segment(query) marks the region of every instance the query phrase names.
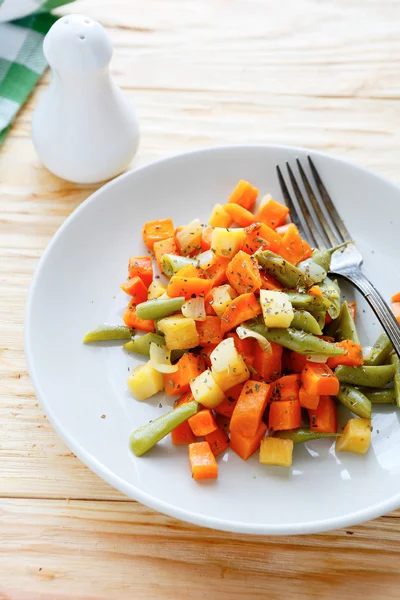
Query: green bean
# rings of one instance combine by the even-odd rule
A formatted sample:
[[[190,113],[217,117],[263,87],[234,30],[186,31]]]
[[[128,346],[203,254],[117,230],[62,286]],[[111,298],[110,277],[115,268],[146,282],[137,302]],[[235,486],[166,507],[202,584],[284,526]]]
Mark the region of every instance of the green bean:
[[[391,356],[391,366],[393,366],[395,370],[394,377],[394,385],[395,401],[397,406],[400,407],[400,360],[396,353]]]
[[[324,335],[332,338],[337,339],[337,333],[339,325],[340,318],[337,318],[330,321],[330,323],[325,326],[324,331]]]
[[[393,388],[387,388],[379,389],[371,391],[371,389],[366,388],[362,388],[361,391],[365,394],[372,404],[395,404],[395,392]]]
[[[335,345],[325,341],[310,334],[290,328],[285,329],[275,328],[269,329],[260,321],[255,320],[249,321],[244,325],[251,329],[259,333],[269,340],[279,344],[286,348],[304,355],[317,355],[336,356],[346,354],[345,350]]]
[[[350,385],[341,385],[337,397],[344,406],[359,417],[369,419],[371,416],[371,401],[358,389]]]
[[[316,284],[322,281],[326,278],[327,274],[326,270],[318,264],[311,258],[310,258],[303,261],[297,265],[297,268],[313,281]]]
[[[350,312],[347,301],[344,301],[341,308],[336,336],[337,341],[350,340],[357,344],[361,343],[360,342],[354,320]]]
[[[123,340],[130,339],[132,334],[130,329],[126,326],[107,324],[109,323],[105,323],[100,325],[86,333],[83,339],[83,343],[91,343],[93,342],[104,341]]]
[[[162,270],[167,277],[171,277],[179,270],[183,267],[189,264],[196,266],[198,266],[198,262],[194,259],[189,257],[184,257],[171,254],[165,254],[162,256],[161,263]]]
[[[130,437],[130,447],[135,456],[141,456],[155,445],[176,427],[198,412],[199,405],[195,400],[176,408],[164,414],[152,421],[133,431]]]
[[[297,330],[301,330],[315,335],[322,335],[322,331],[316,319],[309,312],[305,311],[294,311],[294,315],[293,319],[291,323],[291,327]]]
[[[308,442],[316,439],[329,438],[336,438],[341,436],[343,434],[335,433],[322,433],[304,428],[299,429],[283,431],[279,432],[275,437],[292,440],[294,445]]]
[[[173,298],[161,298],[147,301],[137,305],[136,314],[139,319],[151,320],[152,319],[157,320],[172,315],[181,308],[185,301],[185,297],[175,297]]]
[[[382,333],[371,349],[370,353],[365,357],[364,362],[365,365],[378,366],[386,363],[390,355],[393,350],[393,346],[388,337],[386,333]]]
[[[269,250],[258,250],[254,255],[262,268],[284,286],[291,289],[301,286],[309,286],[313,285],[313,281],[305,274],[296,267],[280,256]]]
[[[341,383],[345,383],[360,386],[378,388],[385,387],[393,379],[395,372],[395,365],[370,366],[354,367],[339,365],[335,370],[335,375]]]
[[[344,243],[326,250],[320,250],[318,249],[314,250],[311,257],[314,262],[323,268],[327,273],[330,269],[331,263],[331,259],[334,252],[344,247],[351,242],[346,242]]]
[[[136,337],[131,341],[123,345],[127,351],[132,352],[138,353],[145,356],[149,356],[150,343],[155,343],[161,346],[165,344],[165,340],[163,336],[152,333],[148,333],[144,335]]]
[[[308,294],[304,294],[296,292],[287,292],[287,294],[293,307],[294,308],[300,310],[306,310],[310,312],[319,311],[326,311],[329,304],[325,299],[321,297]]]
[[[313,311],[312,316],[313,314],[313,316],[317,322],[321,331],[324,329],[326,321],[326,311],[324,310],[322,311]]]
[[[329,315],[332,319],[336,319],[340,313],[340,289],[336,281],[332,281],[329,277],[326,277],[324,281],[319,284],[322,294],[324,299],[328,302],[327,311]]]

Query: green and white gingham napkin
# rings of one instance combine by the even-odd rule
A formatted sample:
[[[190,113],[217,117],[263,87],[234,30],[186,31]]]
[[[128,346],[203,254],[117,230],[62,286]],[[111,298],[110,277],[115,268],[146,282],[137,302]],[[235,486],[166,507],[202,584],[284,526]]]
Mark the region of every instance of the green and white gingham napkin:
[[[6,22],[0,22],[0,147],[18,111],[25,102],[47,66],[43,53],[42,47],[44,37],[57,18],[48,11],[68,3],[73,0],[30,0],[29,4],[33,5],[35,12],[17,20]],[[6,10],[9,6],[8,1],[0,0],[0,21],[2,21],[2,8],[7,15]],[[18,0],[13,0],[13,8],[18,4]]]

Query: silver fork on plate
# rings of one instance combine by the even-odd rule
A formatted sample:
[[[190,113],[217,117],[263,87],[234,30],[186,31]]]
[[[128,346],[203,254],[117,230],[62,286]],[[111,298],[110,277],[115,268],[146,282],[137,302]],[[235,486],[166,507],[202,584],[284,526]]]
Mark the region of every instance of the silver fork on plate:
[[[369,280],[363,274],[360,268],[363,259],[334,205],[311,158],[308,155],[308,161],[319,195],[315,193],[299,160],[296,160],[299,171],[307,196],[304,197],[288,161],[286,164],[290,180],[295,194],[295,199],[290,194],[278,165],[277,170],[279,181],[286,204],[290,210],[292,220],[298,228],[301,235],[314,247],[324,249],[346,243],[345,249],[333,253],[330,273],[342,277],[355,285],[364,296],[374,311],[382,326],[392,343],[396,352],[400,357],[400,326],[392,312],[380,294]]]

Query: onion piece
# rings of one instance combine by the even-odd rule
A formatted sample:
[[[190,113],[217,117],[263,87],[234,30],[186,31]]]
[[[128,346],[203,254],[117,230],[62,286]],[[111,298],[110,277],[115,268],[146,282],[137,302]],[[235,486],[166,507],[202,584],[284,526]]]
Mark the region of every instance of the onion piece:
[[[192,298],[188,300],[182,305],[181,309],[182,313],[185,317],[194,319],[196,321],[205,321],[206,319],[205,304],[204,297],[198,296],[199,297]]]
[[[166,346],[160,346],[151,341],[149,351],[151,364],[154,369],[161,373],[167,373],[165,374],[176,372],[179,366],[171,364],[170,351],[167,350]]]
[[[314,355],[311,354],[306,357],[308,361],[318,363],[326,363],[329,357],[329,356],[321,354],[321,355],[316,354]]]
[[[240,339],[251,338],[256,339],[260,346],[262,350],[267,352],[272,353],[271,346],[270,342],[263,336],[259,333],[249,329],[243,326],[239,326],[236,330],[237,335]]]
[[[200,268],[205,270],[212,266],[213,265],[215,261],[215,257],[214,253],[210,250],[208,250],[196,256]]]

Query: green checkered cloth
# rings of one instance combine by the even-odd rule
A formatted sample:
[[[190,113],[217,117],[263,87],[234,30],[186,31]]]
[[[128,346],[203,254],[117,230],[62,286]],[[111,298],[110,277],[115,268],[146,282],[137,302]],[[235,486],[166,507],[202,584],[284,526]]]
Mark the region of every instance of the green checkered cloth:
[[[0,23],[0,146],[1,146],[15,116],[30,94],[47,66],[42,49],[44,37],[58,17],[49,13],[52,9],[68,3],[73,0],[50,0],[44,1],[36,0],[36,12],[23,18],[10,22]],[[1,15],[1,4],[4,0],[0,0],[0,17]]]

